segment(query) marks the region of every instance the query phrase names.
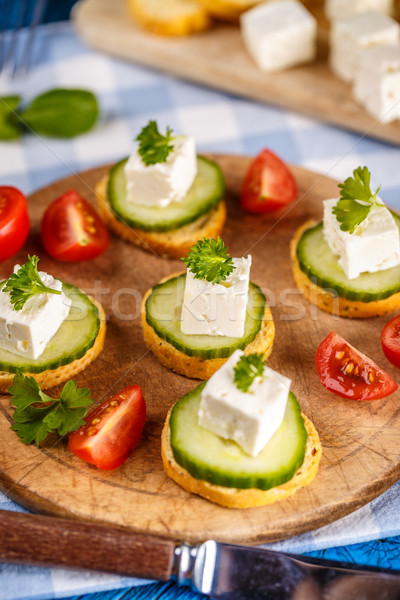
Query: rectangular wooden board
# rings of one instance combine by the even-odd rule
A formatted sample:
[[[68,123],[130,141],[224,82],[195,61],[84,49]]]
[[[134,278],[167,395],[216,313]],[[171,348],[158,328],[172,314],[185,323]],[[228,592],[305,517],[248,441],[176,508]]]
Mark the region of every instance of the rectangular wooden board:
[[[125,0],[80,0],[73,10],[73,19],[77,32],[86,43],[105,52],[146,65],[177,76],[232,93],[290,109],[356,132],[400,145],[400,121],[384,125],[371,116],[351,98],[351,86],[334,77],[327,64],[328,46],[327,23],[320,17],[318,59],[313,63],[273,74],[266,74],[259,70],[246,51],[238,27],[233,25],[217,24],[210,30],[200,34],[179,38],[164,37],[146,32],[138,27],[128,13]]]

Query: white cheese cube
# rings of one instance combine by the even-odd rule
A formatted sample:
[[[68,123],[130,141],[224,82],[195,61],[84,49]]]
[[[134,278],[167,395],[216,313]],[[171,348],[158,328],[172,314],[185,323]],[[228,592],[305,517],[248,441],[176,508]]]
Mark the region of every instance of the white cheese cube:
[[[356,100],[361,103],[370,114],[378,119],[383,123],[388,123],[400,118],[400,45],[379,46],[360,51],[359,58],[359,68],[354,79],[353,94]]]
[[[291,67],[298,64],[314,60],[316,53],[316,40],[317,24],[315,19],[300,2],[293,0],[279,0],[261,4],[243,13],[240,20],[241,31],[246,48],[261,70],[269,72],[277,71]]]
[[[365,272],[372,273],[400,265],[400,250],[399,231],[392,215],[386,207],[376,207],[372,209],[366,219],[358,226],[353,234],[346,231],[342,231],[336,217],[332,212],[332,208],[336,205],[338,198],[323,201],[324,207],[323,227],[325,239],[333,253],[339,256],[338,262],[348,279],[353,279]],[[379,197],[379,202],[383,202]]]
[[[20,311],[15,311],[9,299],[9,293],[0,290],[0,347],[4,349],[29,359],[38,359],[48,343],[58,330],[63,321],[68,317],[71,301],[64,293],[58,294],[45,293],[36,295],[28,299]],[[40,277],[46,286],[58,291],[62,291],[62,282],[55,279],[50,275],[44,272],[39,272]],[[19,264],[14,268],[14,272],[19,269]]]
[[[367,12],[347,19],[337,20],[332,23],[330,38],[331,43],[329,60],[331,68],[337,77],[349,82],[353,80],[358,68],[359,50],[374,46],[381,45],[393,44],[398,42],[400,38],[400,27],[398,23],[388,16],[377,12]]]
[[[325,13],[329,19],[341,19],[351,17],[357,14],[366,13],[364,12],[373,11],[380,12],[392,16],[394,8],[394,0],[325,0]]]
[[[187,136],[178,136],[172,141],[173,147],[165,162],[145,165],[136,147],[125,165],[125,173],[127,185],[127,200],[133,203],[146,206],[164,207],[175,201],[180,201],[188,192],[195,178],[197,171],[197,158],[194,138]]]
[[[229,359],[207,382],[202,392],[198,415],[199,419],[199,425],[206,428],[223,438],[232,440],[242,447],[245,452],[252,456],[257,456],[278,429],[284,418],[291,382],[288,378],[274,371],[268,367],[264,367],[263,376],[255,379],[246,393],[239,390],[234,382],[234,368],[240,358],[244,353],[240,350],[236,350]]]
[[[221,284],[213,284],[205,280],[195,279],[193,274],[188,269],[186,280],[182,310],[181,332],[188,335],[218,335],[238,338],[243,336],[245,324],[249,285],[249,278],[251,263],[251,255],[246,258],[233,258],[234,270]]]

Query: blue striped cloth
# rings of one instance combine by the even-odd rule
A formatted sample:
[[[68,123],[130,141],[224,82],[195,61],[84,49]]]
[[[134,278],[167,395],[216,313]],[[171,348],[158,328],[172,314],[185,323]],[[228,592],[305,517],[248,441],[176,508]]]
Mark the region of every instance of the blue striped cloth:
[[[171,126],[174,130],[193,135],[200,150],[228,153],[255,154],[267,146],[288,161],[338,179],[344,179],[357,166],[366,164],[373,173],[373,187],[384,182],[384,200],[400,210],[400,148],[357,135],[290,112],[181,81],[140,66],[109,58],[84,46],[76,37],[70,24],[42,25],[33,56],[35,67],[24,81],[0,79],[0,95],[19,93],[27,100],[53,86],[90,88],[98,95],[102,109],[101,121],[93,131],[73,140],[50,140],[27,135],[19,142],[0,143],[0,185],[16,185],[27,194],[57,179],[90,167],[117,160],[131,151],[132,141],[140,128],[150,119],[156,119],[162,127]],[[299,553],[391,536],[400,535],[400,516],[399,483],[365,507],[326,527],[270,546],[274,548]],[[60,598],[74,594],[127,587],[145,582],[104,574],[92,574],[56,569],[44,569],[0,564],[0,600]],[[22,510],[4,495],[0,493],[0,509]]]

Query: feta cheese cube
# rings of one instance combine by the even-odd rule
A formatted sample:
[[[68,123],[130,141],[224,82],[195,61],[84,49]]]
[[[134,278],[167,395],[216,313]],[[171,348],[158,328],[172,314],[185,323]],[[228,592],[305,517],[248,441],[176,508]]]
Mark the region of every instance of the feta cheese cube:
[[[316,42],[317,24],[315,19],[300,2],[293,0],[280,0],[261,4],[243,13],[240,19],[241,31],[246,48],[261,70],[270,72],[277,71],[302,63],[312,61],[316,54]]]
[[[378,119],[383,123],[388,123],[400,118],[400,45],[379,46],[360,51],[359,68],[354,79],[353,92],[355,99],[363,105],[370,114]]]
[[[240,358],[244,353],[240,350],[236,350],[229,359],[209,380],[202,391],[198,415],[199,425],[208,429],[223,438],[232,440],[242,447],[244,451],[252,456],[257,456],[278,429],[284,418],[291,382],[288,378],[274,371],[268,367],[264,368],[263,376],[255,379],[246,393],[239,390],[234,382],[234,368]]]
[[[325,13],[329,19],[341,19],[351,17],[355,15],[371,11],[381,12],[388,15],[392,15],[394,10],[394,0],[326,0],[325,5]]]
[[[197,158],[194,138],[187,136],[178,136],[172,141],[173,147],[165,162],[145,165],[136,147],[124,167],[127,185],[127,198],[130,202],[145,206],[165,207],[174,201],[180,201],[188,192],[195,178],[197,171]]]
[[[337,20],[332,23],[330,38],[331,43],[329,60],[331,69],[340,78],[348,82],[352,81],[358,69],[359,50],[379,45],[394,44],[398,42],[400,38],[400,25],[393,19],[381,13],[375,12],[367,12],[347,19]]]
[[[400,249],[399,230],[389,210],[385,207],[376,207],[372,209],[366,219],[358,226],[353,234],[346,231],[342,231],[336,217],[332,212],[332,208],[336,205],[338,199],[331,199],[323,201],[324,207],[323,228],[326,241],[334,254],[339,255],[338,263],[342,268],[348,279],[353,279],[365,272],[372,273],[400,265]],[[379,202],[383,201],[379,197]]]
[[[3,292],[1,288],[0,293],[0,347],[11,352],[30,359],[38,359],[48,343],[58,330],[63,321],[68,317],[71,301],[63,292],[59,295],[48,293],[39,294],[29,298],[20,311],[15,311],[10,301],[8,292]],[[62,291],[62,283],[45,272],[39,272],[40,277],[46,286],[58,291]],[[15,265],[14,272],[19,269],[19,265]]]
[[[243,336],[245,324],[249,285],[249,278],[251,263],[251,255],[246,258],[232,258],[235,268],[225,281],[219,284],[213,284],[205,280],[196,279],[189,269],[187,273],[182,310],[181,332],[188,335],[218,335],[239,338]]]

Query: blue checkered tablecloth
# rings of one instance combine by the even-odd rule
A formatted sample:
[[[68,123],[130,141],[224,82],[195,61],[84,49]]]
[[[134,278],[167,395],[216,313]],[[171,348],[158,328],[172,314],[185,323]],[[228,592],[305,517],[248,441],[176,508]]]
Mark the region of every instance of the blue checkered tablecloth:
[[[73,140],[51,140],[28,135],[18,142],[0,143],[0,185],[15,185],[27,194],[59,178],[95,166],[120,159],[131,151],[133,139],[141,127],[150,119],[156,119],[162,127],[171,126],[174,130],[195,136],[199,150],[254,155],[267,146],[288,161],[343,181],[356,166],[367,164],[373,175],[372,186],[383,183],[382,196],[386,202],[400,210],[400,148],[346,131],[287,111],[184,82],[140,66],[110,58],[86,47],[78,40],[68,23],[43,26],[37,39],[33,57],[34,67],[26,79],[10,81],[0,78],[0,95],[19,93],[27,100],[52,87],[82,87],[95,91],[102,106],[101,121],[93,131]],[[323,528],[270,546],[293,552],[304,552],[400,535],[400,483],[371,503],[341,520]],[[0,600],[59,598],[94,591],[121,588],[144,582],[105,574],[92,574],[56,569],[42,569],[0,564]],[[0,493],[0,509],[22,510],[4,495]]]

